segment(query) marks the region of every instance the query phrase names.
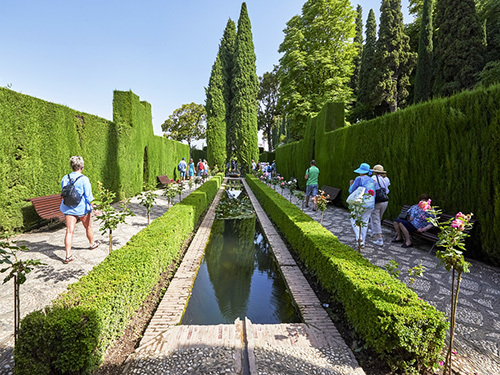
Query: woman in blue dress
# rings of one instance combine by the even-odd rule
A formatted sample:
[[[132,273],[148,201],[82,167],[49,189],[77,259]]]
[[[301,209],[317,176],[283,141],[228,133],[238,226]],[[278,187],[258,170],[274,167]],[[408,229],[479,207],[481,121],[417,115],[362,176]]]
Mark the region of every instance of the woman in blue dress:
[[[192,158],[190,158],[189,168],[188,173],[190,181],[191,180],[195,173],[194,162]]]

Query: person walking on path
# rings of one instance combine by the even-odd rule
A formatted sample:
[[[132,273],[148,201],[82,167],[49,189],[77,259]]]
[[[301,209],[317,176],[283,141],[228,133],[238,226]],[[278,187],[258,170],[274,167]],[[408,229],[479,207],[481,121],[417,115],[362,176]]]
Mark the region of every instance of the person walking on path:
[[[183,157],[181,161],[180,161],[178,165],[178,169],[180,172],[180,180],[183,181],[185,180],[186,176],[187,162],[186,164],[185,157]]]
[[[378,201],[377,195],[376,193],[375,200],[375,204],[374,209],[371,215],[370,219],[372,230],[373,235],[377,237],[373,243],[379,246],[383,246],[383,242],[381,224],[382,218],[386,210],[388,205],[388,201]],[[381,189],[385,189],[386,195],[389,193],[389,189],[390,181],[383,166],[378,164],[372,168],[373,174],[372,179],[374,180],[375,186],[375,192],[377,192]]]
[[[189,168],[188,170],[189,180],[191,180],[195,173],[195,171],[194,162],[192,158],[190,158]]]
[[[198,163],[197,166],[198,173],[197,174],[198,177],[201,177],[203,173],[204,167],[204,165],[201,158],[200,158]]]
[[[318,193],[318,179],[320,171],[316,166],[315,160],[311,160],[310,166],[306,171],[305,175],[306,183],[306,189],[305,206],[309,208],[309,203],[310,197],[313,197],[313,211],[317,211],[316,197]]]
[[[350,194],[360,187],[364,187],[366,195],[371,190],[375,195],[375,184],[370,176],[371,172],[369,164],[363,162],[358,169],[354,170],[354,172],[360,175],[354,180],[350,180],[349,194]],[[361,217],[363,223],[361,227],[361,234],[358,225],[356,225],[356,219],[352,218],[350,219],[352,227],[356,237],[356,241],[358,242],[361,235],[361,246],[364,246],[366,237],[368,221],[374,208],[375,200],[372,195],[369,199],[365,195],[364,202],[365,209]]]
[[[83,175],[82,171],[84,167],[84,159],[80,156],[72,156],[70,159],[70,165],[73,171],[62,178],[61,185],[61,190],[68,185],[72,184],[76,192],[76,196],[79,197],[79,201],[74,204],[68,202],[68,198],[64,198],[60,206],[60,211],[65,215],[66,227],[66,233],[64,241],[66,253],[65,265],[74,260],[71,250],[76,223],[79,217],[84,226],[91,250],[99,247],[100,241],[94,241],[94,236],[92,226],[92,219],[91,215],[93,208],[93,201],[94,199],[90,182],[87,176]]]

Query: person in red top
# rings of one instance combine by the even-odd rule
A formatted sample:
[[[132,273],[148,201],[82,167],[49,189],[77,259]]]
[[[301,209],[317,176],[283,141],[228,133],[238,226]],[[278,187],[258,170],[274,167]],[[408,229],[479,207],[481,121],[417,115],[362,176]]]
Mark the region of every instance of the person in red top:
[[[197,166],[198,168],[198,177],[201,177],[203,173],[204,167],[203,163],[201,159],[200,158]]]

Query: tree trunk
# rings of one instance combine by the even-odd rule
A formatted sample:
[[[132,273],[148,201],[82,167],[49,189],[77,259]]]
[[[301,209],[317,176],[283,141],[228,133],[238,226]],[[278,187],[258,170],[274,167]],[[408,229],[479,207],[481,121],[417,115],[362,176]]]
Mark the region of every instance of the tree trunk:
[[[17,344],[18,334],[19,334],[20,312],[19,290],[18,278],[17,275],[14,275],[14,328],[14,335],[15,345]]]
[[[112,230],[110,230],[109,235],[109,253],[113,252],[112,251]]]

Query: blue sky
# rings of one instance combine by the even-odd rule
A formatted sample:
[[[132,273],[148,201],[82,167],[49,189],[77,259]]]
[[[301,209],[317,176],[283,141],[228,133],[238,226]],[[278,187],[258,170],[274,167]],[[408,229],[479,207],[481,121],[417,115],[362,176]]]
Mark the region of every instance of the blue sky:
[[[208,83],[210,73],[226,23],[229,18],[237,22],[242,1],[226,0],[90,0],[82,1],[60,0],[18,0],[1,2],[0,38],[2,45],[2,57],[0,61],[0,86],[11,86],[12,90],[112,120],[112,90],[130,90],[152,105],[154,132],[161,135],[161,125],[175,109],[185,103],[194,102],[204,104],[205,98],[204,88]],[[293,16],[300,13],[304,0],[247,0],[257,59],[257,73],[261,75],[279,62],[278,47],[283,40],[285,24]],[[374,9],[379,24],[380,0],[352,1],[354,7],[361,3],[365,19],[370,8]],[[407,16],[408,0],[402,0],[406,23],[412,19]]]

